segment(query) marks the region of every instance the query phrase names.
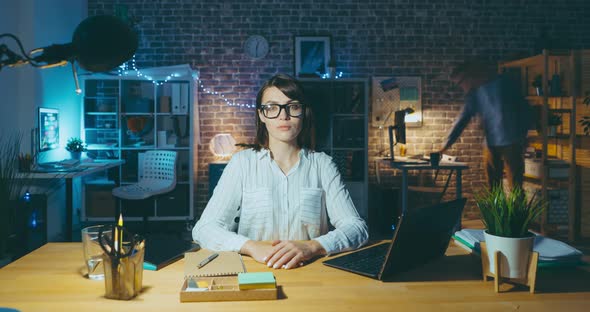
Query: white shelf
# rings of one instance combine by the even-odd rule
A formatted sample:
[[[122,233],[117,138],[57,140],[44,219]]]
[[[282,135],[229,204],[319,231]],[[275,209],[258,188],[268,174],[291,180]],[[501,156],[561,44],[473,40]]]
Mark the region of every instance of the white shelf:
[[[194,218],[193,191],[194,187],[193,168],[193,146],[159,147],[155,144],[137,146],[129,143],[136,142],[127,135],[127,127],[131,128],[132,117],[143,117],[136,120],[147,119],[153,129],[140,140],[152,143],[157,142],[157,130],[173,130],[171,119],[175,117],[183,117],[182,123],[188,119],[189,143],[193,141],[193,117],[196,106],[194,73],[188,65],[167,67],[145,69],[145,73],[154,78],[157,84],[142,77],[135,76],[133,71],[118,77],[101,74],[94,74],[82,78],[83,88],[87,93],[81,100],[83,119],[90,127],[82,130],[82,138],[88,144],[87,149],[104,158],[107,154],[103,151],[111,151],[117,157],[127,162],[118,169],[119,184],[124,185],[136,183],[137,169],[137,153],[158,149],[172,150],[180,152],[178,167],[182,169],[182,177],[177,177],[177,188],[172,191],[174,195],[167,199],[167,206],[157,206],[158,199],[150,199],[141,202],[125,201],[122,208],[125,212],[125,205],[146,205],[148,210],[156,215],[149,220],[185,220]],[[110,217],[104,217],[104,208],[102,214],[97,213],[102,207],[93,206],[85,200],[81,215],[83,221],[113,221]],[[165,108],[159,104],[162,97],[168,97],[169,103],[181,103],[186,112],[161,112]],[[103,188],[90,187],[83,192],[82,197],[90,196],[84,192],[95,192],[93,196],[99,196],[107,204],[113,201]],[[106,178],[84,182],[90,186],[115,186],[115,181],[108,181]],[[182,90],[174,96],[172,91],[179,84]],[[175,76],[173,81],[164,81],[170,74]],[[105,104],[109,105],[108,112],[100,111]],[[119,126],[116,128],[103,127],[106,123]],[[128,217],[129,221],[136,220],[140,221],[141,217]],[[174,207],[175,197],[182,206]],[[161,215],[175,214],[180,211],[182,215],[166,216]],[[138,95],[132,93],[131,88],[139,91]],[[85,215],[90,211],[95,215]],[[109,206],[106,210],[115,208]]]

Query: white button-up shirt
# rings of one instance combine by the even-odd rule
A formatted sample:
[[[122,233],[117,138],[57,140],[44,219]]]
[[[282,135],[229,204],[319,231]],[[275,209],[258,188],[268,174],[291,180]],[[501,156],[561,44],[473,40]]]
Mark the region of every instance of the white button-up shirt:
[[[321,244],[328,254],[357,248],[363,245],[368,239],[367,225],[359,215],[342,180],[336,166],[328,155],[301,149],[299,162],[285,175],[270,155],[269,150],[256,151],[249,149],[235,154],[224,170],[216,188],[201,217],[193,229],[193,239],[203,247],[214,250],[239,251],[247,240],[316,240]],[[334,229],[329,232],[328,217]]]

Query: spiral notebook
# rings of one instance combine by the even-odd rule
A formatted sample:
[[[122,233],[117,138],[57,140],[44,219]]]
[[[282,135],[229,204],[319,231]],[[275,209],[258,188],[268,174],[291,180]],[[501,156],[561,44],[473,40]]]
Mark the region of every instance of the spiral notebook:
[[[185,253],[185,278],[196,277],[226,276],[231,275],[235,275],[246,272],[246,270],[241,255],[236,252],[223,251],[215,252],[206,249],[202,249],[196,252],[191,252]],[[212,261],[200,268],[198,268],[199,263],[214,253],[218,253],[220,255]]]

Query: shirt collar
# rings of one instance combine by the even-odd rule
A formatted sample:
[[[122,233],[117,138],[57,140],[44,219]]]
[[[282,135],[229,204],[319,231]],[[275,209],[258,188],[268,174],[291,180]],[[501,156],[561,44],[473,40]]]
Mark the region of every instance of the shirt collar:
[[[271,158],[270,157],[270,150],[265,148],[261,148],[260,151],[257,152],[259,161],[265,157]],[[304,158],[306,161],[308,158],[309,150],[305,148],[302,148],[299,153],[300,158]]]
[[[270,159],[270,152],[269,150],[265,148],[261,148],[258,152],[257,150],[257,155],[259,160],[263,159],[265,157],[269,157]]]

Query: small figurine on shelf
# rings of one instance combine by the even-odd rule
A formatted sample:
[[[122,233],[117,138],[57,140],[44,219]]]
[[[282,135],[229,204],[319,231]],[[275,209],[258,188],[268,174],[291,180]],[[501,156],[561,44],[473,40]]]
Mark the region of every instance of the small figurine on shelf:
[[[533,79],[532,85],[535,89],[536,93],[537,96],[541,96],[543,95],[542,82],[542,75],[536,75],[534,81]]]
[[[561,125],[562,123],[562,116],[558,114],[552,113],[551,112],[548,116],[548,126],[547,135],[550,136],[555,136],[557,133],[557,126]]]
[[[80,139],[76,137],[73,137],[69,139],[65,148],[71,154],[71,158],[79,160],[82,152],[86,151],[86,144]]]
[[[583,116],[581,117],[583,118],[578,121],[579,123],[583,128],[584,134],[586,135],[590,135],[590,116]],[[583,101],[583,105],[584,104],[589,107],[590,103],[590,91],[589,91],[585,93],[585,97]]]
[[[328,63],[329,77],[327,78],[334,79],[336,78],[336,62],[334,58],[331,58],[329,62]]]

